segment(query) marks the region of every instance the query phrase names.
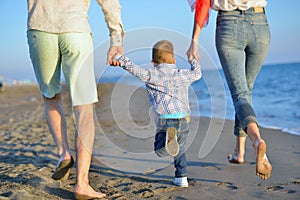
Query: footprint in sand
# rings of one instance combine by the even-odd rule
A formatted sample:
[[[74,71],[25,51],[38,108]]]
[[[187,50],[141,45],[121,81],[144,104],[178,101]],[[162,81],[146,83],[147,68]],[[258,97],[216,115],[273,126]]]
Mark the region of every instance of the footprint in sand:
[[[229,182],[220,182],[216,184],[221,187],[226,187],[228,189],[233,190],[238,189],[238,187]]]
[[[266,190],[271,191],[283,190],[284,188],[285,187],[274,185],[276,186],[271,186],[267,188],[266,189]]]
[[[218,171],[222,169],[218,167],[213,165],[205,165],[201,167],[209,170],[212,171]]]
[[[144,188],[146,189],[141,189],[137,191],[134,191],[133,193],[138,195],[140,197],[145,198],[149,198],[154,196],[154,191],[152,189]]]
[[[274,186],[271,186],[265,189],[268,191],[278,191],[285,192],[289,194],[296,193],[296,191],[292,190],[288,190],[286,189],[282,186],[276,185],[272,185]]]

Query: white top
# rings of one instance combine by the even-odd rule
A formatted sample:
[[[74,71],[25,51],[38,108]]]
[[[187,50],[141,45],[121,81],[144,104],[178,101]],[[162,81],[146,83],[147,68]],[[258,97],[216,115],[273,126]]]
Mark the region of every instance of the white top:
[[[237,9],[242,10],[246,10],[252,7],[264,7],[267,5],[267,1],[265,0],[211,0],[211,8],[215,10],[220,10],[229,11]]]
[[[90,0],[27,0],[28,6],[28,30],[37,30],[52,33],[82,32],[92,32],[88,21],[88,12],[90,5]],[[121,8],[119,0],[97,0],[98,3],[102,8],[108,28],[110,33],[111,39],[113,46],[119,46],[122,39],[123,29],[121,19]]]

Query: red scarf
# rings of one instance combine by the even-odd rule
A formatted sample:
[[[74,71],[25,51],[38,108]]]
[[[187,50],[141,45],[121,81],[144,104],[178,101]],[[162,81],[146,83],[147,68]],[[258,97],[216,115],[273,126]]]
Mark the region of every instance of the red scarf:
[[[196,0],[196,3],[195,20],[199,27],[201,28],[206,24],[207,26],[209,15],[209,11],[211,3],[211,1],[209,0]]]

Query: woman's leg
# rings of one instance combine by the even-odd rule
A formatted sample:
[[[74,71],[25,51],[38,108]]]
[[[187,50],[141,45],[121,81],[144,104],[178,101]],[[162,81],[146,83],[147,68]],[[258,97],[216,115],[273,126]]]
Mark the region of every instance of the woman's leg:
[[[236,113],[235,117],[235,121],[234,134],[236,137],[236,144],[234,149],[234,153],[228,156],[228,161],[232,163],[240,164],[244,161],[245,145],[246,137],[247,135],[243,129],[239,116],[242,110],[239,108],[243,108],[245,104],[247,108],[251,108],[248,96],[249,96],[249,92],[248,88],[246,75],[245,64],[246,56],[244,51],[245,47],[245,40],[244,36],[243,31],[240,27],[242,22],[238,22],[238,16],[235,18],[226,14],[221,13],[218,17],[218,21],[216,33],[216,45],[221,63],[232,98]],[[249,112],[241,114],[245,116],[251,116],[255,114],[249,109]],[[248,112],[248,109],[244,110]]]
[[[247,35],[248,40],[248,44],[245,50],[246,54],[246,75],[248,88],[251,94],[250,99],[249,97],[251,103],[252,99],[252,91],[255,80],[264,62],[268,52],[270,43],[270,32],[268,24],[265,13],[258,13],[254,15],[249,15],[249,19],[253,22],[248,24],[248,30],[252,30]],[[256,162],[256,173],[260,178],[265,179],[269,178],[271,174],[272,167],[267,158],[266,153],[266,143],[262,138],[259,130],[258,123],[246,123],[242,122],[243,126],[250,138],[253,144],[255,150]]]
[[[222,66],[232,98],[237,117],[240,122],[243,129],[249,136],[256,150],[257,174],[260,178],[264,179],[269,178],[272,168],[265,155],[266,146],[260,135],[258,128],[258,123],[252,105],[252,90],[254,81],[262,65],[267,51],[268,45],[265,45],[264,49],[257,40],[258,33],[257,35],[252,26],[253,23],[247,23],[240,19],[239,12],[232,11],[234,12],[223,13],[219,13],[216,35],[216,45]],[[237,147],[243,147],[245,144],[245,140],[239,140],[242,138],[237,138]],[[255,37],[255,41],[251,39]],[[240,141],[242,145],[238,144]]]

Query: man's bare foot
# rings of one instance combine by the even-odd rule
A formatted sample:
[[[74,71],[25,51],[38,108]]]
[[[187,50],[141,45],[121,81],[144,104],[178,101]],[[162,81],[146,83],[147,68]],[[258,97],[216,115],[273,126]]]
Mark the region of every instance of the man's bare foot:
[[[100,199],[106,197],[106,195],[105,194],[100,192],[96,192],[90,185],[87,185],[86,188],[84,188],[78,185],[76,185],[75,187],[74,196],[75,194],[75,199]]]
[[[266,155],[266,145],[263,141],[256,145],[255,144],[256,148],[256,175],[260,177],[261,179],[265,180],[269,178],[271,176],[272,166],[268,160],[267,156]]]

